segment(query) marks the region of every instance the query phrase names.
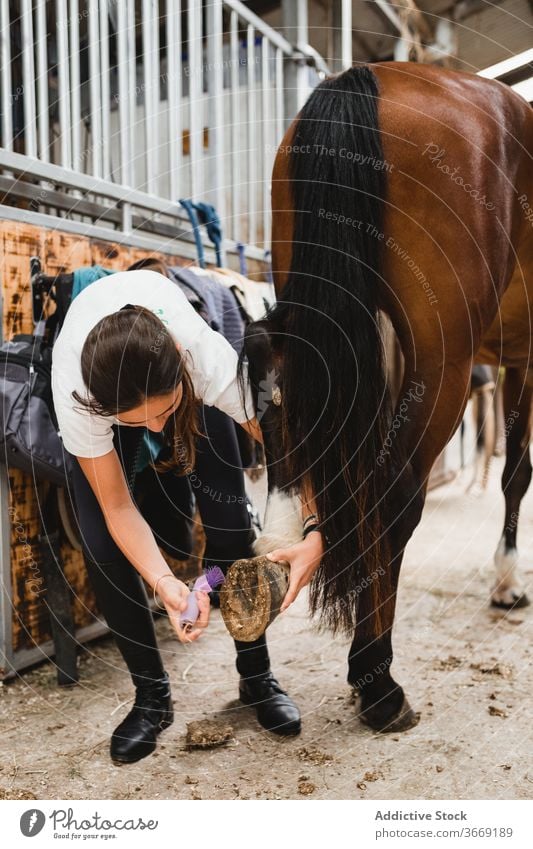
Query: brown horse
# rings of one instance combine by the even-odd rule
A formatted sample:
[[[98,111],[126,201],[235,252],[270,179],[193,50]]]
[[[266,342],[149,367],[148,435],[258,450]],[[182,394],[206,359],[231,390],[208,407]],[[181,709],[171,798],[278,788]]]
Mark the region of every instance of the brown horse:
[[[409,63],[391,62],[357,66],[320,83],[286,133],[275,157],[272,188],[274,276],[278,302],[264,320],[249,327],[245,348],[267,455],[269,487],[290,494],[304,486],[313,493],[326,542],[326,551],[311,585],[311,610],[320,614],[322,623],[354,636],[349,655],[348,682],[360,691],[359,717],[378,730],[402,730],[417,722],[401,688],[393,679],[391,635],[399,573],[405,546],[420,519],[430,468],[462,420],[474,361],[505,366],[507,458],[503,480],[506,508],[505,528],[496,559],[498,574],[491,602],[505,608],[528,604],[515,573],[517,512],[531,477],[529,417],[532,397],[531,308],[533,301],[533,109],[506,86],[473,75]],[[381,315],[389,316],[402,349],[405,367],[402,388],[393,406],[388,392]]]

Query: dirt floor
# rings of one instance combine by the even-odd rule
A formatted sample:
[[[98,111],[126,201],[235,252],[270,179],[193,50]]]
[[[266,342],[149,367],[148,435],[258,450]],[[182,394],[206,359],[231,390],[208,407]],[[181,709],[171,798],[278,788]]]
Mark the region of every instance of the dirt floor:
[[[303,597],[270,628],[269,639],[274,672],[302,708],[303,730],[298,738],[281,739],[260,729],[252,709],[236,702],[237,684],[231,641],[216,610],[208,633],[196,645],[182,646],[173,638],[167,622],[160,619],[157,626],[166,667],[172,678],[176,718],[173,726],[161,735],[157,753],[133,766],[113,766],[108,757],[109,735],[131,705],[132,689],[122,661],[109,638],[98,641],[82,652],[80,685],[68,690],[56,689],[54,667],[47,663],[0,688],[1,745],[0,798],[116,799],[149,798],[176,799],[391,799],[532,798],[533,792],[531,691],[533,680],[530,637],[533,607],[501,616],[487,604],[492,576],[492,555],[502,527],[503,502],[498,490],[501,461],[494,462],[489,491],[479,497],[465,494],[466,480],[459,480],[430,494],[422,523],[410,545],[403,567],[395,632],[395,678],[403,684],[414,708],[422,713],[419,726],[401,735],[378,735],[358,723],[345,679],[347,643],[312,630]],[[224,748],[189,752],[184,749],[186,723],[203,718],[221,719],[232,724],[235,738]],[[531,585],[533,570],[533,486],[524,502],[519,535],[524,579]]]

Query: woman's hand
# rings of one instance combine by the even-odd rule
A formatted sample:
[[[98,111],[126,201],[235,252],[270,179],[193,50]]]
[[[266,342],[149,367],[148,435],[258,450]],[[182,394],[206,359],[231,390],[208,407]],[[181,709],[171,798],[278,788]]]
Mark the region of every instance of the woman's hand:
[[[182,626],[179,620],[180,616],[186,609],[190,591],[184,583],[177,578],[173,581],[167,580],[159,584],[158,593],[167,611],[171,623],[181,643],[188,643],[198,639],[207,626],[209,621],[210,603],[207,593],[195,591],[196,598],[199,610],[199,616],[194,626]]]
[[[268,558],[273,561],[287,561],[290,566],[290,580],[289,587],[280,609],[282,613],[296,598],[301,589],[309,584],[320,563],[324,551],[321,532],[312,530],[305,539],[286,549],[277,549],[267,554]]]

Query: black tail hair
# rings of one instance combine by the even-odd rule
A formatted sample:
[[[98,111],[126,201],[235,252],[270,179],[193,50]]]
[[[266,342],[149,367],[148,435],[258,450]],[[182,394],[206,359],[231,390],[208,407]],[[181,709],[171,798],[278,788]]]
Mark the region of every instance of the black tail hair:
[[[389,558],[381,517],[388,473],[377,461],[390,421],[390,402],[386,380],[378,311],[383,233],[383,203],[388,182],[378,123],[378,87],[376,77],[368,66],[357,66],[321,83],[312,93],[299,116],[293,138],[290,164],[294,219],[290,273],[278,303],[270,315],[274,327],[283,326],[281,370],[283,441],[289,477],[295,486],[307,481],[312,488],[326,539],[326,553],[311,585],[311,608],[332,631],[353,632],[355,624],[374,635],[382,633],[382,609],[390,601]]]

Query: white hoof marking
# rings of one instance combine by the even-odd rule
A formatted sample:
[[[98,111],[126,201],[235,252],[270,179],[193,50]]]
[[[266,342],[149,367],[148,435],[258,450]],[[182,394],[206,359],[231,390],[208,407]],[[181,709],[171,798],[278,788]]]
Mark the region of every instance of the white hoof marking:
[[[523,593],[524,591],[519,581],[517,573],[518,557],[518,552],[516,548],[506,550],[505,538],[502,536],[494,556],[494,561],[496,568],[496,580],[491,593],[491,599],[493,603],[504,605],[512,606]]]
[[[274,487],[269,495],[266,509],[263,530],[260,537],[256,540],[253,546],[256,555],[263,555],[275,549],[288,547],[302,540],[303,526],[300,501],[297,496],[292,496]]]

